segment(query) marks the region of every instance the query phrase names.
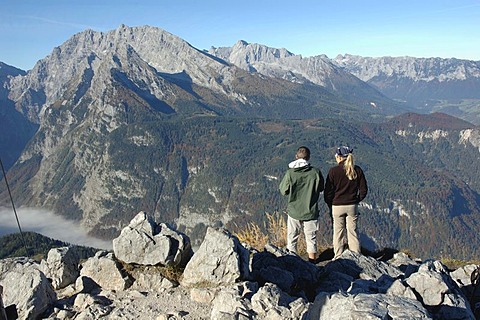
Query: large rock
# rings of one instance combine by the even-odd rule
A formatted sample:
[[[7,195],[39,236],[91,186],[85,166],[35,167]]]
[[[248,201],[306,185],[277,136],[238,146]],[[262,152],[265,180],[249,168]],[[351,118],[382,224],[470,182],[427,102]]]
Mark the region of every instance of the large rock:
[[[351,293],[372,293],[385,292],[387,289],[395,280],[403,275],[402,271],[394,266],[367,256],[352,252],[347,250],[337,259],[328,263],[325,267],[322,273],[322,277],[319,289],[324,292],[337,292],[340,290],[347,291]]]
[[[80,275],[88,277],[95,281],[98,285],[104,289],[113,290],[124,290],[131,286],[132,282],[133,282],[129,275],[124,271],[120,263],[115,258],[112,253],[109,253],[104,251],[100,251],[83,263],[80,273]]]
[[[470,264],[459,268],[452,272],[449,273],[451,277],[457,284],[462,290],[466,297],[471,298],[476,293],[474,289],[476,287],[472,283],[472,275],[477,269],[477,265]]]
[[[136,269],[132,270],[129,272],[135,280],[130,289],[133,290],[145,291],[156,292],[160,291],[166,288],[172,288],[178,286],[178,283],[165,277],[154,267],[144,267],[146,268]]]
[[[326,264],[322,271],[321,279],[317,288],[318,295],[315,300],[312,319],[340,319],[344,318],[357,319],[369,318],[390,319],[422,319],[430,317],[437,319],[475,319],[467,300],[460,289],[444,266],[438,261],[427,261],[423,263],[409,259],[406,255],[398,255],[388,263],[378,261],[374,258],[346,251],[341,258]],[[459,271],[454,274],[466,284],[466,275]]]
[[[41,261],[41,269],[44,273],[51,281],[53,288],[57,290],[65,287],[75,282],[79,275],[79,256],[69,247],[62,247],[60,248],[53,248],[48,252],[47,259]]]
[[[56,295],[51,284],[41,270],[39,264],[32,260],[24,257],[18,258],[11,258],[0,260],[0,284],[4,289],[3,301],[6,306],[15,305],[18,312],[18,319],[35,319],[41,315],[56,299]]]
[[[246,296],[247,294],[251,293],[250,289],[251,285],[247,282],[221,288],[216,294],[211,304],[212,308],[210,318],[211,320],[240,319],[253,319],[255,314],[252,309],[251,302]],[[254,288],[255,291],[258,288]]]
[[[232,284],[242,280],[248,280],[250,276],[249,261],[249,252],[242,246],[237,238],[224,229],[217,229],[210,227],[207,230],[204,240],[185,268],[181,285],[189,287],[202,286],[215,286]]]
[[[339,320],[350,319],[354,320],[373,319],[389,319],[393,320],[408,319],[433,319],[420,302],[408,298],[394,297],[383,294],[363,294],[365,293],[351,295],[346,293],[322,293],[317,296],[309,313],[308,319],[314,320]]]
[[[267,245],[264,252],[255,253],[252,258],[252,273],[253,279],[261,284],[270,283],[276,284],[282,291],[292,296],[301,297],[313,302],[315,295],[315,290],[318,284],[321,271],[317,266],[300,258],[299,256],[285,252],[271,245]]]
[[[406,283],[410,286],[421,299],[423,303],[434,315],[437,319],[476,319],[466,298],[461,290],[452,278],[444,265],[439,261],[430,260],[423,263],[419,268],[417,272],[412,274],[406,279]]]
[[[75,319],[82,319],[88,320],[92,319],[107,318],[111,312],[113,308],[109,305],[112,303],[109,299],[99,295],[91,295],[83,293],[80,293],[75,296],[73,307],[77,312]]]
[[[126,263],[145,265],[156,265],[177,266],[184,267],[189,260],[193,253],[192,250],[190,240],[187,236],[172,229],[165,224],[158,225],[152,217],[143,212],[139,212],[121,232],[119,236],[113,240],[113,249],[116,257],[120,260]]]
[[[304,298],[294,298],[282,291],[277,285],[271,283],[267,283],[259,289],[252,297],[252,308],[256,314],[262,316],[266,319],[304,319],[309,309],[310,304]]]

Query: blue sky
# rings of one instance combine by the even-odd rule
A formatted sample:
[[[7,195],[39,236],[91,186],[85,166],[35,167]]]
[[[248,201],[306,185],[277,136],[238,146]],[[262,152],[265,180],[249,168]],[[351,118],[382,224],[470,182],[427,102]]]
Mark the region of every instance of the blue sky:
[[[265,0],[223,1],[211,0],[147,0],[143,1],[109,0],[0,0],[0,61],[25,70],[31,69],[37,61],[51,53],[53,48],[60,45],[76,33],[89,29],[105,32],[115,29],[121,24],[132,26],[150,25],[161,28],[182,38],[198,49],[208,49],[212,46],[233,46],[239,39],[252,43],[258,43],[277,48],[285,48],[294,53],[309,56],[324,54],[331,58],[346,53],[372,57],[389,56],[435,57],[480,60],[480,0],[465,0],[445,1],[441,0],[367,1],[352,0],[336,1],[309,0],[303,1]]]

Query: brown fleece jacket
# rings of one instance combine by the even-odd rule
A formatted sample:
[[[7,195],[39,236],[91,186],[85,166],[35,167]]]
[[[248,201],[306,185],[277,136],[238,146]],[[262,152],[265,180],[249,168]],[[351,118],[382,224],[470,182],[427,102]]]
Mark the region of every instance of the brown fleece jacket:
[[[357,178],[353,180],[349,180],[347,177],[342,162],[340,164],[330,169],[327,176],[324,192],[324,199],[328,206],[335,205],[346,205],[357,204],[366,197],[368,190],[367,182],[362,169],[358,166],[354,167],[357,174]]]

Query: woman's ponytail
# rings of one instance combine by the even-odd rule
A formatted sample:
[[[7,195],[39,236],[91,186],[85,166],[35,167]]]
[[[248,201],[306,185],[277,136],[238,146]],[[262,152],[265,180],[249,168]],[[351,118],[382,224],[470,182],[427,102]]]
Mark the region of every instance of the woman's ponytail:
[[[354,168],[354,161],[352,153],[349,153],[344,162],[344,167],[346,174],[347,178],[350,180],[354,180],[357,178],[357,174]]]

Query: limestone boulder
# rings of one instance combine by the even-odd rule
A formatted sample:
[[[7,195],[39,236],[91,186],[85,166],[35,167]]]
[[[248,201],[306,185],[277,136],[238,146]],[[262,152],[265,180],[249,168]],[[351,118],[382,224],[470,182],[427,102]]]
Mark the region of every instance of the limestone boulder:
[[[75,282],[79,275],[79,258],[72,248],[68,247],[61,247],[59,248],[54,248],[49,251],[46,260],[42,260],[40,265],[43,272],[51,281],[52,285],[55,290],[64,288],[69,285]]]
[[[127,272],[123,268],[119,261],[115,258],[113,254],[105,251],[100,251],[95,254],[95,256],[90,258],[83,263],[80,273],[81,276],[85,276],[91,279],[103,289],[114,290],[124,290],[130,287],[133,281]]]
[[[478,266],[473,264],[469,264],[455,270],[449,273],[451,277],[462,290],[466,297],[471,297],[476,294],[477,294],[474,289],[476,284],[472,284],[472,275],[476,271]]]
[[[375,258],[366,256],[347,250],[337,259],[328,263],[323,269],[321,282],[318,289],[324,292],[337,292],[340,290],[351,293],[371,293],[386,292],[396,279],[403,276],[403,272],[396,267],[388,263],[376,260]]]
[[[315,320],[321,320],[368,319],[389,319],[393,320],[408,319],[433,319],[427,310],[418,301],[406,298],[389,296],[384,294],[367,294],[363,293],[357,294],[351,294],[339,292],[337,293],[325,293],[318,294],[309,312],[308,319]]]
[[[122,231],[120,235],[113,240],[113,250],[116,258],[126,263],[144,265],[154,265],[175,266],[184,267],[189,260],[193,253],[191,246],[190,239],[185,235],[171,228],[167,225],[163,223],[157,224],[151,216],[142,211],[138,213]]]
[[[56,294],[50,282],[45,275],[40,269],[40,265],[31,259],[23,257],[17,258],[9,258],[0,260],[0,284],[3,288],[3,302],[6,306],[15,305],[17,310],[19,319],[35,319],[41,315],[57,299]]]
[[[249,261],[250,261],[249,252],[240,243],[238,239],[225,229],[217,229],[209,227],[202,243],[188,263],[185,268],[181,282],[181,286],[192,287],[201,286],[205,287],[212,286],[218,286],[232,284],[244,280],[248,280],[250,276]]]
[[[244,291],[248,287],[243,284],[235,284],[224,287],[217,292],[212,302],[212,309],[210,319],[214,320],[235,319],[253,319],[255,314],[252,308],[250,300],[246,297],[245,293],[251,291]]]
[[[304,319],[309,309],[310,304],[304,298],[295,298],[285,293],[276,285],[272,283],[267,283],[259,289],[252,297],[252,308],[256,314],[264,317],[267,319]]]
[[[413,289],[416,295],[420,296],[423,303],[438,319],[475,319],[474,315],[467,299],[461,290],[452,278],[448,270],[440,261],[432,260],[428,260],[421,264],[417,271],[411,275],[406,279],[406,283]]]

